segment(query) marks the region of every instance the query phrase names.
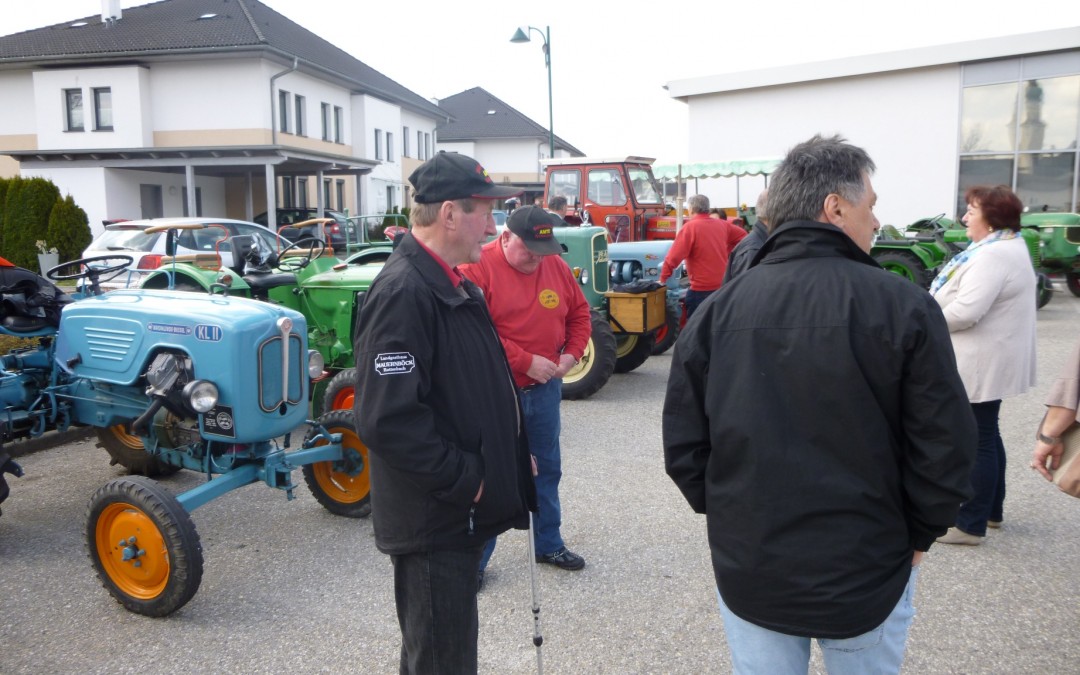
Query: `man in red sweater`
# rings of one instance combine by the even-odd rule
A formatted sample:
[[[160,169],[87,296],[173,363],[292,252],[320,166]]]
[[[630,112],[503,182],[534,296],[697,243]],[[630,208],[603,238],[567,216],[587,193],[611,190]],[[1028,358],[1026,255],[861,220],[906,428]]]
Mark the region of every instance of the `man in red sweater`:
[[[536,560],[568,570],[582,570],[586,560],[567,549],[560,533],[561,515],[558,487],[562,473],[559,442],[560,426],[561,378],[580,361],[591,334],[590,308],[570,268],[560,256],[563,250],[553,233],[560,219],[537,206],[515,208],[499,238],[483,246],[480,262],[461,267],[462,272],[483,290],[489,309],[521,394],[521,403],[530,450],[535,458],[538,507],[534,529]],[[478,574],[479,583],[496,544],[493,538],[486,546]]]
[[[688,201],[691,218],[684,223],[662,265],[659,283],[665,283],[677,266],[685,260],[691,286],[685,296],[686,315],[688,320],[696,309],[711,293],[719,288],[724,277],[730,252],[746,235],[745,231],[726,220],[712,218],[709,213],[709,201],[707,197],[699,194],[691,197]]]

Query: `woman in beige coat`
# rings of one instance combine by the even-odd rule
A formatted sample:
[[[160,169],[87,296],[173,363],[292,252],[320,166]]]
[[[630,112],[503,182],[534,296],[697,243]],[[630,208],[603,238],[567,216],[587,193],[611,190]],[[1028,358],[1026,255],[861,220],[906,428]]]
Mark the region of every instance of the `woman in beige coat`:
[[[1036,278],[1023,237],[1019,236],[1022,202],[1006,185],[997,187],[979,186],[970,188],[965,196],[969,208],[963,218],[971,244],[948,262],[931,284],[931,292],[942,308],[952,337],[957,364],[976,418],[979,436],[976,460],[971,477],[974,496],[960,508],[955,527],[937,540],[941,543],[975,545],[982,543],[988,527],[998,527],[1003,519],[1006,455],[997,424],[1002,399],[1024,393],[1035,384],[1036,360]]]

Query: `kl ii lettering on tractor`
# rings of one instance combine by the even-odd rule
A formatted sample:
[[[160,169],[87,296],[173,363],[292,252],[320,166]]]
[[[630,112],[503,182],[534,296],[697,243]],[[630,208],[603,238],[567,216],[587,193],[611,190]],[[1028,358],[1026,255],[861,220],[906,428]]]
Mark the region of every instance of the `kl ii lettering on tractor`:
[[[308,420],[310,380],[324,371],[321,353],[309,349],[306,317],[290,308],[242,298],[155,289],[119,290],[102,294],[99,281],[131,265],[131,256],[99,256],[71,261],[48,271],[49,280],[78,282],[78,290],[69,294],[44,278],[0,260],[0,334],[33,342],[0,357],[0,458],[5,443],[75,426],[92,426],[101,431],[120,429],[131,444],[119,457],[144,473],[168,474],[184,469],[201,472],[208,481],[175,497],[146,476],[115,478],[94,493],[86,510],[85,543],[95,571],[110,594],[132,612],[152,616],[165,616],[186,604],[197,592],[204,572],[202,547],[190,513],[201,505],[244,485],[260,481],[294,496],[293,471],[299,467],[316,500],[334,514],[360,518],[370,513],[367,450],[358,439],[351,411],[331,411],[315,421]],[[291,439],[308,421],[308,428],[297,448],[290,451]],[[0,465],[16,475],[22,471],[7,458]]]

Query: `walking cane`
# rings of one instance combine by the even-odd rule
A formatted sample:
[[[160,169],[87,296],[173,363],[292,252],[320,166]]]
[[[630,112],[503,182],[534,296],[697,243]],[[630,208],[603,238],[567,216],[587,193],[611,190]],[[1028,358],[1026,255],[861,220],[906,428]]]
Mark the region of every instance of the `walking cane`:
[[[529,512],[528,548],[531,582],[531,595],[534,632],[533,637],[533,643],[536,647],[537,665],[537,675],[543,675],[542,656],[541,647],[543,643],[540,622],[540,603],[538,586],[533,523],[533,513]]]

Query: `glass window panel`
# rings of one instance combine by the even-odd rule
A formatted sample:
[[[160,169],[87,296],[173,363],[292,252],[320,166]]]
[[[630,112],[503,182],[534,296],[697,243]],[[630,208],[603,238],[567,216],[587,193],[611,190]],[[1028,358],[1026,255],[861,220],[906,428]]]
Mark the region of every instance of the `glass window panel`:
[[[1014,79],[1024,79],[1043,78],[1074,74],[1080,72],[1080,50],[1052,53],[1024,56],[1022,67],[1022,74]]]
[[[94,88],[95,122],[97,130],[113,130],[113,112],[111,100],[111,88]]]
[[[1065,212],[1073,212],[1073,187],[1076,156],[1074,152],[1059,153],[1021,154],[1017,161],[1017,181],[1016,192],[1028,210],[1036,212],[1042,211]]]
[[[67,116],[67,131],[84,131],[82,90],[78,89],[69,89],[65,91],[65,96]]]
[[[1039,79],[1033,79],[1023,83],[1023,107],[1021,115],[1019,150],[1052,150],[1076,147],[1078,120],[1080,116],[1080,76]]]
[[[590,171],[588,181],[588,199],[600,205],[621,205],[626,203],[626,196],[618,170],[603,169]]]
[[[578,205],[579,197],[580,170],[554,170],[550,172],[547,190],[548,196],[561,196],[567,199],[568,206],[575,209]]]
[[[962,157],[960,161],[959,184],[955,216],[958,220],[966,209],[964,194],[968,188],[977,185],[1012,185],[1014,155],[997,155],[993,156]]]
[[[1009,58],[998,60],[964,64],[963,69],[963,83],[965,87],[995,83],[1019,79],[1020,71],[1020,58]]]
[[[988,151],[1011,151],[1015,149],[1016,110],[1018,82],[965,88],[963,94],[961,133],[961,153]]]

